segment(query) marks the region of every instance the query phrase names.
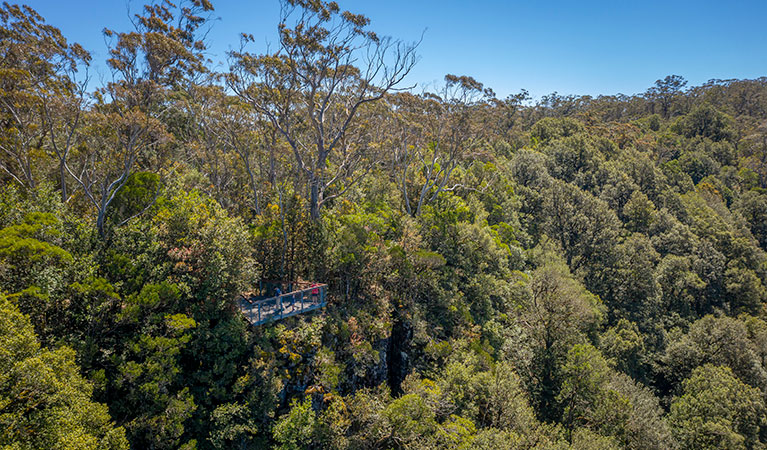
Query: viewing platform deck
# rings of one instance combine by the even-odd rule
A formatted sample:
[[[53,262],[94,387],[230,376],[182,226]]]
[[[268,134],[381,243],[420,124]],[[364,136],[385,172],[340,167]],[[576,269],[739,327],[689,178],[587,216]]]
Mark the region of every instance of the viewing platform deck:
[[[250,323],[255,326],[259,326],[268,322],[280,320],[289,317],[322,308],[326,306],[327,284],[317,284],[307,288],[267,298],[258,299],[251,296],[242,296],[239,300],[240,309]]]

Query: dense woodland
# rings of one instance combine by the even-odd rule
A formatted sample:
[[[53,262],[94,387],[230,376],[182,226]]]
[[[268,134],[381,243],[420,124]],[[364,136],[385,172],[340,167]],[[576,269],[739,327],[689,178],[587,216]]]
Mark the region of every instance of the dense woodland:
[[[265,55],[250,50],[264,30],[247,30],[223,69],[208,61],[203,37],[216,14],[208,0],[189,0],[178,5],[162,0],[136,11],[133,30],[107,30],[109,78],[94,80],[91,55],[28,7],[2,4],[0,21],[0,447],[12,449],[323,449],[767,449],[767,80],[717,80],[691,87],[680,75],[662,78],[642,94],[592,97],[551,94],[535,102],[525,91],[502,99],[470,76],[447,75],[440,86],[411,87],[406,76],[418,59],[418,45],[376,35],[367,18],[321,0],[283,0],[279,39]],[[315,281],[330,285],[326,309],[258,327],[248,325],[235,299],[264,280]]]

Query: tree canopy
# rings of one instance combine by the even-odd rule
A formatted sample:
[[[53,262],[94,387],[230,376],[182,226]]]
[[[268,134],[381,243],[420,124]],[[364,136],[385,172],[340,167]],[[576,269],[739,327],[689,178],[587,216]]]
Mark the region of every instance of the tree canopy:
[[[676,74],[663,78],[641,94],[591,97],[553,93],[535,101],[525,90],[503,99],[470,74],[447,74],[442,82],[427,88],[410,86],[408,75],[418,61],[418,44],[378,35],[374,20],[323,0],[282,0],[277,43],[264,54],[251,49],[260,30],[246,30],[223,68],[207,60],[206,33],[216,11],[208,0],[160,1],[137,10],[128,30],[107,30],[109,78],[96,85],[88,73],[94,57],[29,7],[2,4],[0,18],[0,448],[229,449],[764,449],[767,443],[767,78],[711,81],[695,87]],[[240,305],[314,283],[327,284],[327,305],[317,311],[252,326]]]

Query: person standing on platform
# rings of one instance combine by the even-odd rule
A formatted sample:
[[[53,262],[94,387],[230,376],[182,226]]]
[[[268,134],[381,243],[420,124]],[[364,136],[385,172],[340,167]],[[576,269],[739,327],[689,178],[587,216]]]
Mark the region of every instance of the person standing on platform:
[[[318,303],[319,295],[319,284],[317,283],[312,283],[311,288],[312,286],[311,294],[311,298],[313,303]]]

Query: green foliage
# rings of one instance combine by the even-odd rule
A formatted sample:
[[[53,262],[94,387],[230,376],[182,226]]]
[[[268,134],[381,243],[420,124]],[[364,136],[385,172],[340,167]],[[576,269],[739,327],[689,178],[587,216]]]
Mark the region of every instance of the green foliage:
[[[559,243],[566,258],[567,263],[573,271],[577,271],[588,262],[592,261],[598,253],[604,265],[609,265],[613,246],[618,237],[620,223],[615,214],[605,203],[574,186],[561,181],[557,181],[552,184],[550,191],[546,192],[543,206],[544,222],[543,230],[550,237]]]
[[[110,395],[120,399],[112,405],[116,416],[126,421],[126,429],[132,442],[157,448],[173,448],[183,443],[184,422],[191,417],[196,407],[188,387],[180,386],[181,364],[181,353],[191,340],[191,330],[197,326],[195,321],[183,314],[170,314],[159,312],[178,301],[180,292],[174,285],[147,285],[139,294],[128,299],[123,318],[124,322],[140,327],[141,332],[125,344],[121,354],[112,360],[117,366],[117,372],[114,376]]]
[[[745,321],[728,317],[716,317],[707,315],[691,325],[687,333],[683,334],[678,331],[671,335],[663,360],[665,366],[663,372],[674,387],[690,376],[695,369],[706,364],[728,367],[742,382],[761,389],[767,388],[767,371],[759,355],[761,343],[750,336]]]
[[[449,75],[440,93],[395,92],[365,75],[402,73],[413,60],[412,47],[403,46],[398,70],[367,71],[356,51],[394,49],[394,42],[367,31],[368,19],[325,1],[282,1],[281,51],[267,56],[235,51],[229,74],[209,73],[199,35],[213,9],[209,1],[196,0],[184,6],[161,2],[146,6],[135,18],[133,32],[104,31],[113,41],[107,62],[116,77],[91,96],[77,81],[77,69],[91,57],[28,7],[0,7],[1,58],[0,157],[0,292],[0,445],[12,448],[198,448],[592,449],[763,448],[766,444],[764,393],[767,389],[767,80],[715,80],[688,89],[684,78],[671,74],[636,96],[546,96],[534,104],[526,92],[501,100],[472,77]],[[240,312],[239,299],[293,288],[306,281],[328,284],[325,309],[253,327]]]
[[[423,398],[414,394],[407,394],[395,400],[382,411],[384,417],[391,432],[390,441],[404,447],[408,447],[417,445],[418,441],[422,440],[435,432],[436,426],[434,412],[427,405]]]
[[[159,175],[151,172],[136,172],[128,176],[126,183],[115,195],[109,217],[114,223],[119,225],[135,217],[152,206],[157,198],[161,187]]]
[[[575,449],[592,450],[608,450],[621,448],[615,440],[615,439],[605,436],[600,435],[582,427],[574,432],[571,440],[572,444],[571,448]]]
[[[523,336],[528,340],[526,348],[511,349],[511,357],[522,370],[536,410],[540,416],[551,419],[558,416],[555,399],[559,392],[561,380],[561,367],[569,350],[573,345],[585,342],[589,336],[593,335],[603,319],[603,307],[599,299],[585,289],[573,276],[564,262],[548,249],[541,249],[540,254],[535,257],[539,266],[532,274],[531,280],[523,293],[520,315],[520,321],[525,327]]]
[[[671,406],[670,421],[682,449],[740,449],[753,448],[759,444],[761,431],[765,426],[765,408],[762,392],[758,389],[747,385],[735,378],[729,368],[707,364],[695,369],[688,379],[684,381],[682,395],[675,398]]]
[[[571,136],[584,131],[584,127],[579,121],[569,118],[553,119],[555,118],[544,118],[536,123],[530,130],[530,135],[533,142],[544,144],[549,142],[557,138],[561,138]]]
[[[622,216],[625,217],[626,228],[633,232],[640,232],[647,233],[655,218],[656,211],[655,206],[641,190],[637,190],[632,193],[631,197],[622,209]]]
[[[292,280],[298,275],[321,266],[318,253],[313,252],[317,247],[312,244],[311,240],[317,238],[317,230],[310,222],[303,200],[297,196],[289,196],[282,194],[282,199],[275,204],[270,203],[254,221],[253,238],[256,244],[254,256],[262,271],[262,278],[268,280]]]
[[[72,258],[70,254],[56,246],[40,240],[54,238],[58,235],[58,231],[55,227],[58,221],[52,214],[40,213],[33,213],[24,218],[23,224],[8,227],[0,230],[0,255],[5,259],[25,259],[31,262],[39,262],[45,260],[49,262],[70,262]]]
[[[61,223],[52,213],[33,212],[25,216],[23,223],[0,229],[0,292],[4,291],[8,293],[9,297],[24,313],[29,315],[43,342],[47,341],[64,320],[60,296],[67,283],[67,276],[75,260],[70,252],[59,246],[63,244],[60,231]]]
[[[731,129],[731,118],[710,105],[704,105],[694,109],[688,114],[680,118],[672,127],[675,131],[688,137],[702,136],[710,139],[716,141],[731,139],[733,133]]]
[[[650,448],[658,449],[671,448],[674,442],[671,433],[661,415],[661,408],[649,390],[637,384],[629,377],[613,372],[604,358],[593,345],[575,345],[569,352],[567,360],[563,367],[563,384],[558,399],[563,408],[563,423],[571,433],[578,427],[588,427],[604,436],[612,436],[622,447],[631,449]],[[572,441],[576,442],[576,436],[572,436]]]
[[[611,363],[620,371],[629,375],[635,379],[643,379],[643,367],[646,362],[646,347],[644,341],[644,337],[636,324],[625,319],[620,319],[616,325],[606,330],[600,337],[600,349],[605,356],[609,358]]]
[[[753,235],[757,240],[762,248],[767,250],[767,194],[754,191],[744,192],[734,209],[741,214],[748,223],[751,231]]]
[[[685,317],[693,316],[696,306],[696,296],[701,294],[706,284],[693,269],[693,258],[669,254],[664,257],[656,268],[656,278],[661,289],[662,294],[661,307]]]
[[[567,360],[562,369],[563,384],[556,400],[563,406],[563,423],[570,431],[575,427],[579,418],[585,418],[595,413],[589,409],[595,404],[604,384],[608,381],[610,375],[608,363],[592,345],[574,345],[568,353]]]
[[[0,445],[9,448],[27,449],[46,448],[77,449],[128,449],[128,442],[125,437],[125,431],[112,423],[106,406],[92,401],[92,385],[80,375],[76,364],[74,351],[66,347],[50,350],[40,347],[28,318],[0,294],[0,411],[0,426],[4,430],[0,437]]]
[[[289,413],[282,418],[274,427],[274,436],[276,441],[280,444],[277,448],[285,450],[296,450],[310,448],[320,447],[324,437],[324,431],[322,422],[318,420],[316,414],[311,405],[311,401],[308,399],[302,402],[293,402]]]
[[[72,255],[68,252],[55,244],[60,231],[57,229],[58,221],[51,213],[31,213],[25,217],[23,223],[7,227],[0,230],[0,258],[3,269],[4,283],[12,292],[35,283],[38,276],[37,271],[42,271],[45,266],[60,266],[72,262]]]
[[[212,447],[217,449],[248,448],[253,445],[253,441],[258,432],[258,428],[254,420],[251,416],[249,408],[241,404],[228,403],[220,406],[215,409],[211,415],[212,428],[209,439]]]
[[[678,160],[681,170],[690,176],[693,183],[698,184],[703,179],[720,171],[721,167],[714,159],[702,152],[686,152]]]
[[[613,319],[626,318],[641,325],[645,328],[661,314],[658,304],[658,298],[661,293],[660,286],[657,280],[653,269],[658,263],[660,255],[656,252],[650,240],[644,234],[634,233],[614,248],[617,257],[616,266],[608,269],[613,273],[601,288],[605,290],[603,296]],[[596,276],[604,276],[603,273]]]
[[[197,192],[183,193],[179,192],[169,198],[152,219],[159,244],[156,266],[163,271],[160,276],[171,280],[189,290],[196,299],[210,301],[212,305],[219,306],[251,284],[257,275],[253,270],[251,259],[247,251],[249,240],[241,219],[229,217],[221,207],[211,199]]]

